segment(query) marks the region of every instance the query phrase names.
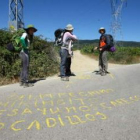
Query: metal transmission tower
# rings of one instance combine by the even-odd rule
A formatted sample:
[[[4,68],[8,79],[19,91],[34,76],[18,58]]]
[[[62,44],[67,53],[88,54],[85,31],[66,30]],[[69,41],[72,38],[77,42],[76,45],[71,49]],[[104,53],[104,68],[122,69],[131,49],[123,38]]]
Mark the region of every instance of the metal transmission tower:
[[[23,0],[9,0],[9,29],[14,30],[18,30],[19,28],[23,28],[24,27],[23,16]]]
[[[111,4],[112,13],[112,17],[111,30],[114,37],[116,40],[116,36],[118,32],[119,32],[122,37],[123,37],[121,29],[122,27],[121,21],[122,15],[122,10],[125,4],[127,4],[127,0],[110,0]]]

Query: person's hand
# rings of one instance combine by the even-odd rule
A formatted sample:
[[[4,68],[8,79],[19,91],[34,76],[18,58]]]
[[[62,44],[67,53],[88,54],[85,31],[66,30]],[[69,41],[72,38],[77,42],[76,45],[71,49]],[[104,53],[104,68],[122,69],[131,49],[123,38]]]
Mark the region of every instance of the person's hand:
[[[70,56],[71,58],[74,56],[73,52],[70,52],[69,54],[69,58]]]
[[[101,48],[98,50],[102,51],[104,49]]]
[[[94,50],[95,51],[99,48],[97,47],[95,47]]]

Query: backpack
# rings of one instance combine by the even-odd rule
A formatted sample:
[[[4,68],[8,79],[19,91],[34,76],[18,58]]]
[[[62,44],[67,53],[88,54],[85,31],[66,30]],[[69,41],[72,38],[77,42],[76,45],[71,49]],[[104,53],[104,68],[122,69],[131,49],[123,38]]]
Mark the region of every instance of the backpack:
[[[54,45],[57,46],[62,46],[63,44],[63,38],[65,31],[64,29],[57,29],[54,33],[55,37],[55,41]]]
[[[7,50],[9,50],[11,52],[20,52],[22,49],[22,45],[20,39],[23,33],[24,33],[26,32],[22,29],[19,29],[18,31],[14,33],[13,38],[12,36],[11,41],[7,46]]]
[[[109,34],[107,34],[104,36],[108,38],[110,43],[109,44],[109,51],[111,52],[115,52],[116,50],[116,46],[115,48],[114,44],[115,46],[113,36]]]

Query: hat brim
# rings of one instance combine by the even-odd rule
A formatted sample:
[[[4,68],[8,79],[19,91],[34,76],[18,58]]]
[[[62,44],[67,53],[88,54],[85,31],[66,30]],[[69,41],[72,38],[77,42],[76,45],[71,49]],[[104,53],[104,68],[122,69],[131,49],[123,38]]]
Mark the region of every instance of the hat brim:
[[[74,28],[68,29],[69,28],[65,28],[65,30],[70,31],[74,30]]]
[[[99,33],[102,31],[106,32],[106,30],[104,29],[99,29]]]
[[[29,27],[31,28],[24,28],[25,31],[28,31],[30,29],[34,29],[34,32],[37,32],[37,29],[33,27]]]
[[[105,32],[105,29],[99,29],[99,31],[104,30]]]

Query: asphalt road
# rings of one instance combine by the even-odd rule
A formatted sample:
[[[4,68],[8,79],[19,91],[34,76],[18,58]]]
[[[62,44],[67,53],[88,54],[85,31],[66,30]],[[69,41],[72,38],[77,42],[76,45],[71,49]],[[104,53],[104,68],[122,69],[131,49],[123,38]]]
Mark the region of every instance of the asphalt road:
[[[102,77],[91,72],[81,73],[77,73],[76,77],[70,77],[70,82],[61,82],[58,77],[50,78],[46,80],[42,80],[37,82],[34,87],[29,88],[25,89],[21,87],[17,84],[0,87],[0,140],[140,140],[140,64],[136,65],[124,66],[113,69],[109,69],[111,73],[104,77]]]

